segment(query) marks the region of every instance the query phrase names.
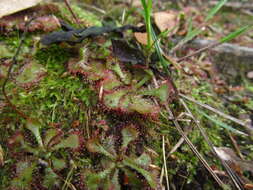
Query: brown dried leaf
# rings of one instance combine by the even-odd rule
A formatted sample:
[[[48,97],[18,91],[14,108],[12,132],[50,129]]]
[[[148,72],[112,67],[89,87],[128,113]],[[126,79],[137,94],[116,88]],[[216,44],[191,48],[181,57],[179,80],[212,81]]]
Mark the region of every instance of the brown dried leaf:
[[[127,0],[127,4],[128,2],[130,5],[130,2],[132,6],[135,7],[142,7],[142,5],[141,0]]]
[[[245,184],[244,187],[245,189],[249,190],[253,190],[253,184]]]
[[[135,32],[134,35],[136,39],[140,44],[147,45],[147,33],[145,33]]]
[[[227,162],[228,162],[229,166],[237,172],[243,173],[239,170],[243,169],[241,170],[245,171],[252,171],[253,169],[253,163],[252,161],[248,161],[240,159],[236,154],[231,148],[223,147],[215,147],[215,150],[219,157],[223,160]]]
[[[41,31],[47,32],[51,32],[55,30],[60,27],[60,23],[58,19],[54,16],[52,15],[48,15],[46,16],[38,17],[38,18],[31,22],[31,23],[28,28],[29,33],[30,32]],[[24,31],[25,29],[25,22],[21,22],[17,27],[19,27],[16,29]]]
[[[39,5],[35,7],[24,10],[11,15],[5,16],[4,17],[0,19],[0,33],[5,33],[10,32],[14,30],[24,30],[25,28],[25,21],[27,17],[37,17],[36,19],[31,22],[28,28],[29,33],[30,32],[39,31],[43,31],[48,32],[56,30],[60,25],[59,20],[54,16],[51,14],[58,12],[58,7],[54,4],[47,4],[43,5]]]
[[[169,11],[171,12],[160,12],[154,13],[154,17],[155,23],[160,30],[162,32],[166,30],[170,30],[174,28],[175,26],[176,28],[177,22],[177,13],[173,11]]]

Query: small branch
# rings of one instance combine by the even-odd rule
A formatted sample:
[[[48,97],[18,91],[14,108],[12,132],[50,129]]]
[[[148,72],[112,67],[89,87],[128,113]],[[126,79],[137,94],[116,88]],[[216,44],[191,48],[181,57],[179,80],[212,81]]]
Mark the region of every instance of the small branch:
[[[223,159],[221,158],[220,157],[215,150],[215,148],[213,144],[209,138],[205,130],[199,123],[196,118],[195,118],[185,102],[184,101],[183,99],[180,99],[180,101],[183,105],[190,116],[191,116],[197,127],[200,131],[205,140],[211,149],[213,154],[220,160],[228,175],[233,182],[235,186],[239,189],[243,189],[243,184],[239,177],[237,175]]]
[[[204,158],[199,152],[196,148],[192,143],[190,140],[185,134],[180,125],[174,116],[174,115],[170,108],[166,105],[166,109],[169,114],[169,117],[174,118],[173,121],[175,125],[176,128],[180,134],[184,139],[187,144],[188,144],[191,149],[202,163],[205,167],[210,173],[221,188],[224,187],[224,184],[220,179],[213,171],[212,169]]]
[[[253,59],[253,48],[242,46],[230,43],[222,43],[222,44],[216,41],[203,39],[194,39],[186,45],[184,46],[196,49],[199,48],[201,48],[195,52],[194,52],[191,54],[178,59],[177,61],[179,62],[184,60],[188,58],[198,54],[207,50],[220,54],[224,54],[224,53],[233,55],[234,56],[241,58],[242,57],[248,57],[249,59]],[[175,39],[173,40],[176,42],[179,40]]]
[[[253,9],[253,4],[251,3],[234,2],[228,2],[223,6],[226,7],[236,9]],[[210,1],[209,4],[211,5],[215,5],[219,3],[219,1]]]
[[[80,23],[75,13],[74,13],[68,0],[64,0],[66,6],[70,12],[76,23],[77,24],[80,26]]]
[[[12,61],[10,66],[7,72],[7,74],[6,78],[3,83],[2,87],[2,91],[5,98],[10,107],[11,105],[12,109],[16,111],[22,118],[29,119],[29,118],[26,114],[21,111],[12,103],[7,95],[6,90],[6,85],[10,77],[12,70],[13,67],[16,63],[17,65],[17,58],[21,50],[22,44],[23,46],[24,41],[28,28],[28,27],[30,24],[35,18],[33,17],[25,24],[25,28],[24,32],[21,37],[20,43],[12,59]]]
[[[227,131],[231,141],[239,156],[242,160],[244,160],[243,156],[240,150],[239,146],[236,141],[232,135],[229,131]]]
[[[106,11],[103,11],[105,10],[99,8],[95,6],[90,5],[85,3],[80,4],[84,7],[84,8],[89,9],[92,11],[95,11],[103,15],[107,14],[106,13]]]
[[[167,155],[167,157],[168,157],[173,154],[173,153],[177,151],[177,149],[184,143],[184,139],[185,138],[181,137],[174,147],[173,147]],[[191,131],[192,130],[192,126],[190,126],[190,128],[184,131],[185,135],[188,136],[188,135]]]
[[[177,62],[180,62],[193,56],[197,55],[201,53],[217,46],[221,44],[220,42],[214,42],[214,43],[207,45],[207,46],[200,49],[196,51],[191,54],[185,56],[181,58],[177,59]]]
[[[164,164],[165,176],[166,180],[167,190],[169,190],[170,189],[169,184],[168,174],[167,165],[165,151],[166,153],[165,147],[165,143],[164,134],[162,137],[162,143],[163,157]]]
[[[228,119],[246,128],[250,128],[250,126],[249,126],[242,121],[236,118],[226,114],[206,104],[201,103],[195,100],[194,99],[184,95],[180,93],[179,92],[179,96],[187,100],[197,104],[198,105],[207,109],[223,117],[224,118]]]

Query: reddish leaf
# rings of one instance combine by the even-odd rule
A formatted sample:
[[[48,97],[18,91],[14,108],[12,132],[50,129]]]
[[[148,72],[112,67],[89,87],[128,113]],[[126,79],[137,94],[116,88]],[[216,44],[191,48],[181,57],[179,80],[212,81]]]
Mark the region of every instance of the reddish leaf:
[[[38,84],[39,81],[43,79],[43,78],[46,74],[46,70],[43,66],[39,64],[34,62],[32,62],[25,64],[21,69],[21,71],[17,77],[16,78],[16,83],[20,86],[24,88],[28,89],[32,87],[37,84]]]

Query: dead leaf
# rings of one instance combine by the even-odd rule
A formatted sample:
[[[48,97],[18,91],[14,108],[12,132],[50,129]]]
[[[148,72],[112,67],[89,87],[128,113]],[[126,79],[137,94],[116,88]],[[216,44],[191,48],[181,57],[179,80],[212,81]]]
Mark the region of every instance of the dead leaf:
[[[228,162],[229,166],[233,169],[238,172],[240,167],[243,171],[253,171],[253,162],[251,161],[243,160],[237,156],[235,152],[230,148],[224,147],[215,147],[215,150],[219,157],[223,160],[227,162]]]
[[[26,18],[31,16],[36,17],[29,25],[28,30],[30,32],[39,31],[50,32],[55,30],[60,27],[60,23],[59,21],[53,14],[58,12],[59,10],[58,6],[54,4],[43,4],[45,5],[40,5],[18,12],[17,13],[6,16],[0,19],[0,33],[7,34],[12,31],[15,30],[19,30],[24,31],[26,22]]]
[[[130,4],[134,7],[142,7],[142,5],[141,0],[127,0],[127,3]]]
[[[0,166],[3,166],[4,164],[4,154],[1,144],[0,146]]]
[[[155,23],[160,30],[162,32],[166,30],[170,30],[174,28],[175,26],[176,28],[177,22],[177,13],[173,11],[169,11],[171,12],[160,12],[154,13],[154,17]]]
[[[122,62],[129,62],[133,64],[134,65],[136,64],[145,65],[145,57],[142,52],[138,49],[130,46],[127,42],[128,41],[120,40],[112,40],[113,54]]]
[[[245,189],[249,190],[253,190],[253,184],[245,184],[244,187]]]
[[[30,27],[29,25],[28,30],[29,32],[42,31],[47,32],[51,32],[55,30],[60,27],[60,23],[58,19],[54,16],[53,15],[49,15],[47,16],[43,16],[38,18],[31,22]],[[25,23],[23,22],[18,25],[18,29],[24,31],[25,29]]]
[[[0,3],[0,18],[6,15],[9,15],[22,10],[32,7],[36,5],[43,0],[1,0]]]
[[[147,33],[145,33],[135,32],[134,35],[136,39],[140,44],[147,45]]]

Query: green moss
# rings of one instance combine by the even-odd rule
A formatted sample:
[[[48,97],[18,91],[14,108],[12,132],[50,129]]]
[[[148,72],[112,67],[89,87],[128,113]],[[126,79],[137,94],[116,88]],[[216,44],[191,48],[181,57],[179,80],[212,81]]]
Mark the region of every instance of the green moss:
[[[66,73],[65,63],[67,62],[70,55],[69,51],[56,45],[55,45],[45,49],[41,49],[37,51],[34,57],[41,64],[47,69],[47,74],[45,78],[40,81],[37,87],[33,88],[28,91],[21,88],[17,88],[17,95],[13,97],[12,102],[17,105],[19,109],[21,109],[28,115],[35,118],[41,118],[45,123],[56,122],[60,122],[64,123],[64,126],[68,126],[72,121],[78,119],[82,122],[86,120],[85,116],[85,112],[87,107],[92,105],[92,102],[96,102],[96,97],[93,92],[88,86],[81,78],[70,76]],[[8,88],[11,88],[11,83],[9,83]]]
[[[88,10],[83,9],[78,6],[74,4],[72,4],[71,7],[72,8],[74,13],[76,14],[78,18],[86,22],[87,22],[87,24],[91,25],[102,26],[101,19],[97,16],[91,12],[87,11]],[[60,7],[62,14],[65,18],[67,16],[68,18],[72,18],[72,16],[68,9],[67,9],[65,5],[64,5]]]

